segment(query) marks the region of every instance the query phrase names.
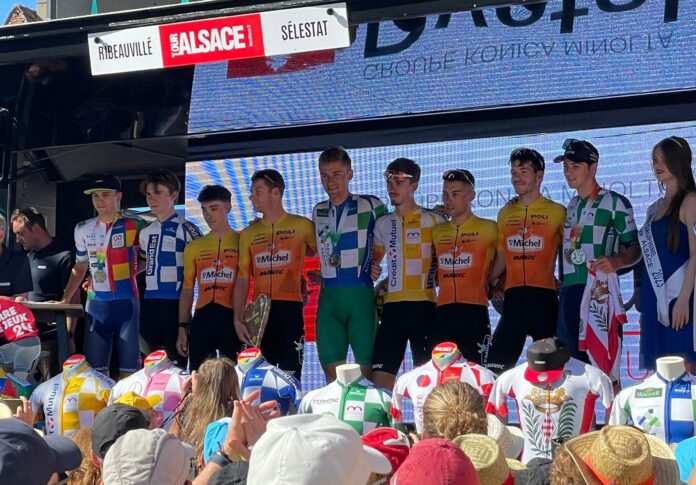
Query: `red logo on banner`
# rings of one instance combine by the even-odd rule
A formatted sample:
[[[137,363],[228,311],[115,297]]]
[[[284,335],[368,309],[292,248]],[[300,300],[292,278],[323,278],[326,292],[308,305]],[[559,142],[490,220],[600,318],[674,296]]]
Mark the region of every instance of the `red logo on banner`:
[[[9,342],[38,335],[38,330],[33,313],[27,308],[21,304],[10,300],[0,300],[0,335]]]
[[[263,56],[265,52],[262,33],[261,18],[259,14],[252,14],[233,17],[222,18],[165,25],[159,27],[163,63],[164,67],[169,67],[202,63]]]
[[[335,58],[335,50],[327,50],[325,51],[313,52],[257,58],[230,61],[228,64],[227,73],[227,78],[242,78],[283,74],[305,70],[306,69],[315,68],[324,64],[330,64],[334,62]]]

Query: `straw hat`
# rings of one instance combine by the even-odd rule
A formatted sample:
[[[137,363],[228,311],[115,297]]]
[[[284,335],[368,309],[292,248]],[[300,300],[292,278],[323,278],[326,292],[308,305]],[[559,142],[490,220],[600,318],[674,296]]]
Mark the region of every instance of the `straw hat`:
[[[639,485],[645,483],[668,485],[679,484],[679,469],[673,453],[665,443],[630,426],[619,425],[615,426],[605,426],[601,431],[588,433],[572,439],[564,444],[588,485],[601,485],[611,483],[626,485]],[[652,476],[655,481],[649,482]]]
[[[478,473],[479,479],[481,485],[511,485],[515,483],[509,466],[501,448],[495,440],[487,435],[477,434],[467,434],[456,437],[453,442],[460,447],[472,462]]]
[[[524,439],[520,429],[512,426],[505,426],[498,417],[492,414],[487,414],[488,424],[487,435],[495,440],[501,448],[506,458],[517,459],[520,455],[524,446]]]

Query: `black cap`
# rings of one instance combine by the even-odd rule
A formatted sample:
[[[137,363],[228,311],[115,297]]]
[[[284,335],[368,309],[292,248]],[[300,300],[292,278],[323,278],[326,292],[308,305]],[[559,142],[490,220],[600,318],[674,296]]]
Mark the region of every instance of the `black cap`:
[[[91,176],[90,181],[88,187],[82,192],[86,195],[90,195],[94,192],[100,190],[113,190],[121,193],[121,184],[119,179],[111,175],[105,174],[95,174]]]
[[[563,143],[564,154],[554,158],[554,163],[560,163],[566,158],[575,162],[596,163],[599,159],[599,153],[595,146],[589,142],[584,140],[568,139]]]
[[[108,450],[118,438],[126,434],[128,431],[136,429],[147,429],[150,424],[150,417],[143,411],[135,407],[123,404],[113,404],[101,410],[95,418],[92,429],[92,450],[101,459],[103,460]]]
[[[545,339],[539,340],[532,343],[529,347],[527,353],[527,357],[528,367],[534,371],[541,372],[559,369],[563,367],[570,357],[569,353],[563,341],[557,337],[551,337]]]

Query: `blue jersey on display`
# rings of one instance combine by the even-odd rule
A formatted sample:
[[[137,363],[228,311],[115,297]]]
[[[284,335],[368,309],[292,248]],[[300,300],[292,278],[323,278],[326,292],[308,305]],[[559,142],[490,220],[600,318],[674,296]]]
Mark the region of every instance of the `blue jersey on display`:
[[[282,415],[287,415],[292,408],[294,412],[298,410],[302,396],[300,382],[291,375],[267,362],[262,356],[244,373],[239,365],[236,367],[240,385],[241,397],[245,398],[257,389],[261,391],[260,398],[255,401],[254,405],[273,400],[277,401]]]

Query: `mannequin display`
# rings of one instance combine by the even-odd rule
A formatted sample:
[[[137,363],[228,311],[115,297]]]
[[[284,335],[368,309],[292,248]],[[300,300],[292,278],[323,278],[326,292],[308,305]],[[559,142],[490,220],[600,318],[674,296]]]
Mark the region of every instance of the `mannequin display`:
[[[300,383],[295,377],[266,361],[259,348],[251,347],[239,353],[237,357],[237,364],[236,368],[240,387],[240,394],[243,399],[256,390],[260,390],[260,397],[252,404],[256,405],[273,400],[277,401],[282,415],[295,414],[299,408],[302,395]]]
[[[22,304],[11,300],[0,300],[0,363],[17,377],[35,382],[32,375],[38,363],[41,352],[41,343],[39,337],[39,331],[33,313]]]
[[[107,405],[111,389],[115,383],[111,379],[95,370],[89,365],[83,355],[75,354],[64,362],[62,372],[41,384],[35,389],[30,398],[33,411],[37,414],[41,409],[45,418],[45,434],[57,434],[69,437],[80,429],[91,427],[96,414]]]
[[[571,357],[562,340],[554,337],[533,342],[527,350],[527,362],[505,372],[499,376],[493,388],[486,410],[504,419],[508,417],[507,400],[512,397],[517,403],[520,423],[525,441],[521,461],[525,464],[535,458],[552,459],[554,440],[561,440],[589,432],[593,422],[595,405],[598,398],[605,408],[610,408],[614,397],[611,379],[597,368]]]
[[[148,400],[153,396],[159,396],[159,400],[153,409],[158,419],[158,427],[162,427],[168,431],[172,424],[172,417],[180,401],[182,387],[187,375],[170,361],[165,350],[159,350],[151,353],[144,359],[144,368],[126,378],[119,381],[112,390],[110,395],[109,404],[113,403],[119,398],[127,393],[132,392]]]
[[[683,357],[660,357],[656,361],[656,372],[637,385],[622,390],[617,396],[609,420],[609,424],[632,424],[648,434],[655,436],[669,444],[678,443],[695,435],[696,417],[694,411],[693,403],[696,398],[696,378],[686,372]]]
[[[413,405],[416,430],[419,434],[422,430],[423,420],[423,407],[426,399],[435,386],[451,380],[455,380],[467,383],[475,388],[487,400],[497,376],[493,372],[473,362],[466,361],[455,343],[449,342],[443,342],[436,346],[432,352],[430,361],[404,374],[398,378],[393,391],[392,400],[392,415],[396,425],[403,423],[403,398],[409,398]]]
[[[373,383],[363,377],[359,364],[341,364],[336,369],[337,379],[324,387],[308,392],[301,401],[299,413],[310,414],[329,414],[350,425],[361,435],[381,426],[390,426],[390,415],[391,399],[389,393],[376,387]]]

